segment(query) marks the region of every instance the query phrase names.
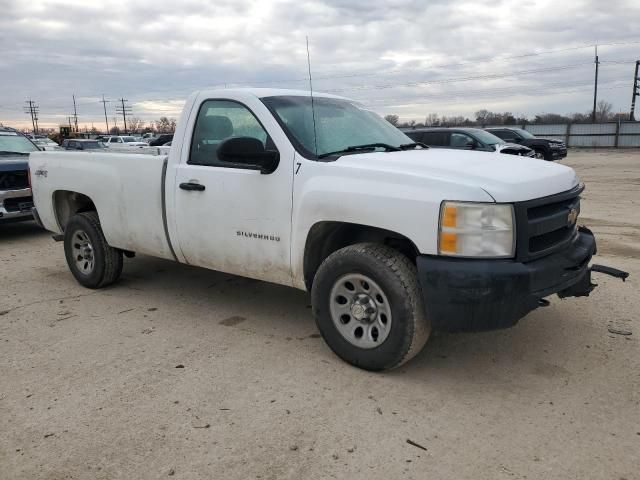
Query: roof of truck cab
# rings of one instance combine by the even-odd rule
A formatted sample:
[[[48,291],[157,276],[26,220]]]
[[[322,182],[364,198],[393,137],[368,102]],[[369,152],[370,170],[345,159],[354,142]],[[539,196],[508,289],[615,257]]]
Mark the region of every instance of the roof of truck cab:
[[[262,88],[230,88],[228,89],[209,89],[198,92],[207,96],[217,97],[226,96],[234,94],[250,94],[260,98],[279,96],[302,96],[306,97],[310,96],[310,90],[284,89]],[[347,98],[331,94],[313,91],[313,97],[321,97],[341,99],[345,99]]]

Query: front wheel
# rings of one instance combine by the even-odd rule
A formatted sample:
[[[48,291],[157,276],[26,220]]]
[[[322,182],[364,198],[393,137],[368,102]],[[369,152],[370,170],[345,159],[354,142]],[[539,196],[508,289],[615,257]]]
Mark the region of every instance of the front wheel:
[[[370,243],[362,243],[343,248],[329,256],[321,265],[314,279],[312,290],[312,302],[317,325],[323,337],[331,349],[343,360],[366,370],[379,371],[398,367],[413,357],[422,349],[430,334],[430,325],[425,315],[415,267],[406,256],[387,246]]]
[[[551,161],[553,159],[551,153],[547,153],[544,149],[535,149],[535,158],[543,160]]]
[[[97,212],[91,212],[78,213],[71,218],[65,228],[64,241],[65,255],[69,269],[78,282],[85,287],[94,289],[104,287],[116,281],[119,277],[123,268],[123,259],[122,252],[108,245],[101,228]]]

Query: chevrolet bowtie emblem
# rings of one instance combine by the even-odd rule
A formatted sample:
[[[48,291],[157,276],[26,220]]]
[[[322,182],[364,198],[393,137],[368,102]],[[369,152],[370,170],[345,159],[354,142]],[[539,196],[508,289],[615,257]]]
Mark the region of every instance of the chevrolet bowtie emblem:
[[[573,208],[569,211],[567,218],[567,224],[570,226],[574,225],[577,221],[578,216],[578,212],[577,209]]]

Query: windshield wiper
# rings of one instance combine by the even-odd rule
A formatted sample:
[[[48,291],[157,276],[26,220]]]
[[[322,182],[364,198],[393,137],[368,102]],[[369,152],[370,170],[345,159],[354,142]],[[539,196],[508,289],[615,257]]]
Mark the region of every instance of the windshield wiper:
[[[0,155],[29,155],[29,152],[22,152],[4,151],[0,151]]]
[[[419,146],[423,149],[427,149],[430,147],[429,146],[421,142],[417,142],[413,143],[403,144],[398,147],[402,150],[407,150],[414,149]]]
[[[373,143],[369,144],[365,144],[361,145],[350,146],[344,149],[332,152],[325,153],[317,156],[320,158],[324,158],[335,155],[346,153],[373,151],[377,148],[382,148],[386,151],[399,151],[402,149],[390,145],[385,143]]]

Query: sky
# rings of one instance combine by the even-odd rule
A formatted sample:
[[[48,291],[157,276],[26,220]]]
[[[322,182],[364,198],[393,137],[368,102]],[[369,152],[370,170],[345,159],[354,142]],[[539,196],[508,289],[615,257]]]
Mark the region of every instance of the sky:
[[[0,0],[0,123],[20,128],[30,125],[30,117],[23,111],[27,99],[38,103],[41,128],[65,124],[73,113],[73,94],[76,98],[79,124],[104,129],[103,94],[107,102],[107,116],[111,127],[117,117],[115,100],[125,97],[134,115],[148,122],[161,116],[178,117],[184,99],[195,89],[247,86],[308,89],[307,36],[314,89],[357,99],[382,115],[396,114],[403,120],[423,120],[428,113],[472,117],[476,110],[506,111],[531,117],[540,113],[589,112],[593,103],[594,45],[599,44],[600,73],[598,98],[612,103],[614,112],[629,110],[635,60],[640,59],[640,0],[517,0],[327,0],[109,0]]]

